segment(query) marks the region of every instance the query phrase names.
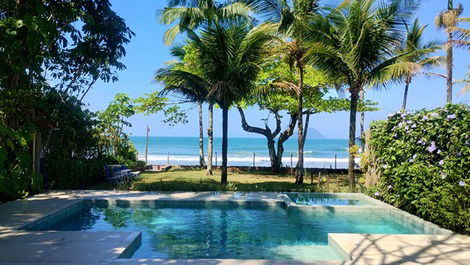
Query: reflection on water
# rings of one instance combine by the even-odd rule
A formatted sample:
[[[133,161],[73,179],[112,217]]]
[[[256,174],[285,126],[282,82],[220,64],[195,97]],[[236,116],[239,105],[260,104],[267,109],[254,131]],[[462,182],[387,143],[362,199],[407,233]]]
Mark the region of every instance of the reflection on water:
[[[366,204],[366,202],[359,200],[355,199],[343,198],[339,198],[324,196],[319,196],[315,194],[313,194],[294,193],[288,195],[296,204],[303,205],[347,205],[351,206],[364,205]]]
[[[84,208],[74,215],[59,221],[48,228],[55,230],[125,231],[142,231],[142,245],[133,257],[138,258],[222,258],[245,259],[297,259],[314,260],[340,259],[327,245],[327,233],[420,233],[405,228],[384,215],[368,215],[366,219],[361,213],[348,214],[332,213],[321,213],[309,211],[291,210],[287,211],[280,207],[257,207],[253,206],[245,207],[225,205],[170,205],[151,207],[99,207],[95,205]]]

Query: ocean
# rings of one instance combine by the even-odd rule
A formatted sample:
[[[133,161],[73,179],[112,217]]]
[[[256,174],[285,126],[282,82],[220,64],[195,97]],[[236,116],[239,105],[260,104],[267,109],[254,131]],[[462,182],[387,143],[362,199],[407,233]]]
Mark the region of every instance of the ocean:
[[[199,137],[149,137],[148,162],[150,164],[197,165],[199,164]],[[346,139],[307,139],[304,148],[304,159],[305,167],[326,168],[339,168],[347,168],[347,161],[348,154],[347,150],[348,142]],[[253,166],[253,156],[255,156],[255,166],[270,166],[269,157],[265,138],[239,138],[229,137],[228,154],[228,166]],[[283,165],[288,167],[296,165],[297,159],[297,138],[292,138],[284,143]],[[146,141],[145,136],[131,136],[130,138],[138,150],[139,159],[145,160],[145,147]],[[214,137],[214,151],[213,164],[221,165],[221,137]],[[204,147],[204,152],[207,162],[207,138],[205,138]]]

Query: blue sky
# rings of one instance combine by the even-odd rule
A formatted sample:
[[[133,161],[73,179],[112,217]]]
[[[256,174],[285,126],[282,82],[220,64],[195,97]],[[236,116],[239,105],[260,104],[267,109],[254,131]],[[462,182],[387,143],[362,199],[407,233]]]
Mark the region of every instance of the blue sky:
[[[126,93],[135,98],[162,88],[161,85],[153,81],[153,75],[157,69],[165,66],[165,62],[172,59],[169,53],[169,48],[163,44],[162,38],[163,34],[168,27],[158,23],[156,12],[165,6],[166,0],[140,0],[136,1],[122,0],[112,0],[113,8],[126,22],[136,35],[126,47],[127,56],[122,60],[127,67],[124,71],[119,72],[119,81],[114,83],[97,83],[84,100],[90,109],[94,111],[105,109],[116,93]],[[125,131],[136,136],[145,135],[145,126],[149,124],[152,136],[198,136],[197,113],[197,107],[189,104],[181,106],[187,111],[189,124],[177,125],[171,128],[161,122],[161,115],[146,116],[142,115],[135,115],[128,120],[134,125]],[[410,109],[431,108],[441,106],[445,103],[445,80],[440,78],[432,78],[422,77],[416,79],[411,85],[409,94],[408,105]],[[375,120],[384,119],[388,114],[400,110],[403,94],[403,85],[391,85],[386,89],[379,91],[368,90],[365,98],[379,102],[380,111],[366,114],[366,125]],[[328,138],[339,139],[348,138],[348,112],[340,112],[331,114],[318,114],[311,118],[310,127],[315,129]],[[446,7],[447,0],[423,0],[420,8],[416,14],[422,24],[429,24],[424,37],[429,40],[445,40],[445,33],[437,30],[434,25],[434,18],[440,11]],[[454,75],[457,80],[463,78],[470,60],[470,52],[458,48],[454,53],[455,57]],[[229,115],[229,137],[258,137],[260,135],[244,132],[241,126],[238,111],[232,110]],[[254,107],[248,109],[246,114],[249,124],[262,126],[261,119],[266,118],[267,114]],[[214,115],[214,136],[221,136],[221,112],[216,109]],[[454,102],[470,103],[470,93],[463,95],[459,93],[460,87],[456,86],[454,93]],[[205,125],[207,123],[206,116],[207,109],[205,105],[204,110]],[[466,9],[463,16],[470,16],[470,12]],[[330,4],[334,1],[324,1]]]

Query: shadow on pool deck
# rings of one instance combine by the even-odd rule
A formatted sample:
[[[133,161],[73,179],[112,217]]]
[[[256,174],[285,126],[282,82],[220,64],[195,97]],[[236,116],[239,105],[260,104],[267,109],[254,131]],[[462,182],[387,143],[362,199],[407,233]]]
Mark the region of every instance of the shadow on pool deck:
[[[346,251],[350,253],[352,259],[341,264],[362,264],[366,265],[381,264],[388,265],[411,264],[420,264],[424,265],[433,264],[453,264],[466,265],[470,264],[470,237],[456,234],[446,235],[371,235],[349,234],[337,234],[332,236]]]

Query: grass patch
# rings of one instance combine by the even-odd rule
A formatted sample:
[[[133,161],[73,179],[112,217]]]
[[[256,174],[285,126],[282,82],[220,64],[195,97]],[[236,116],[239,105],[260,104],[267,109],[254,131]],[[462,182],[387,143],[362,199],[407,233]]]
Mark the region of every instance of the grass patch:
[[[213,176],[207,176],[205,170],[199,169],[174,169],[166,172],[148,173],[142,173],[139,179],[131,182],[117,184],[103,183],[88,187],[88,189],[112,189],[127,190],[150,191],[258,191],[281,192],[344,192],[348,191],[347,180],[347,176],[331,174],[324,175],[306,176],[304,184],[300,185],[295,184],[295,177],[288,174],[275,174],[265,171],[229,172],[227,185],[220,185],[220,171],[215,170]]]

